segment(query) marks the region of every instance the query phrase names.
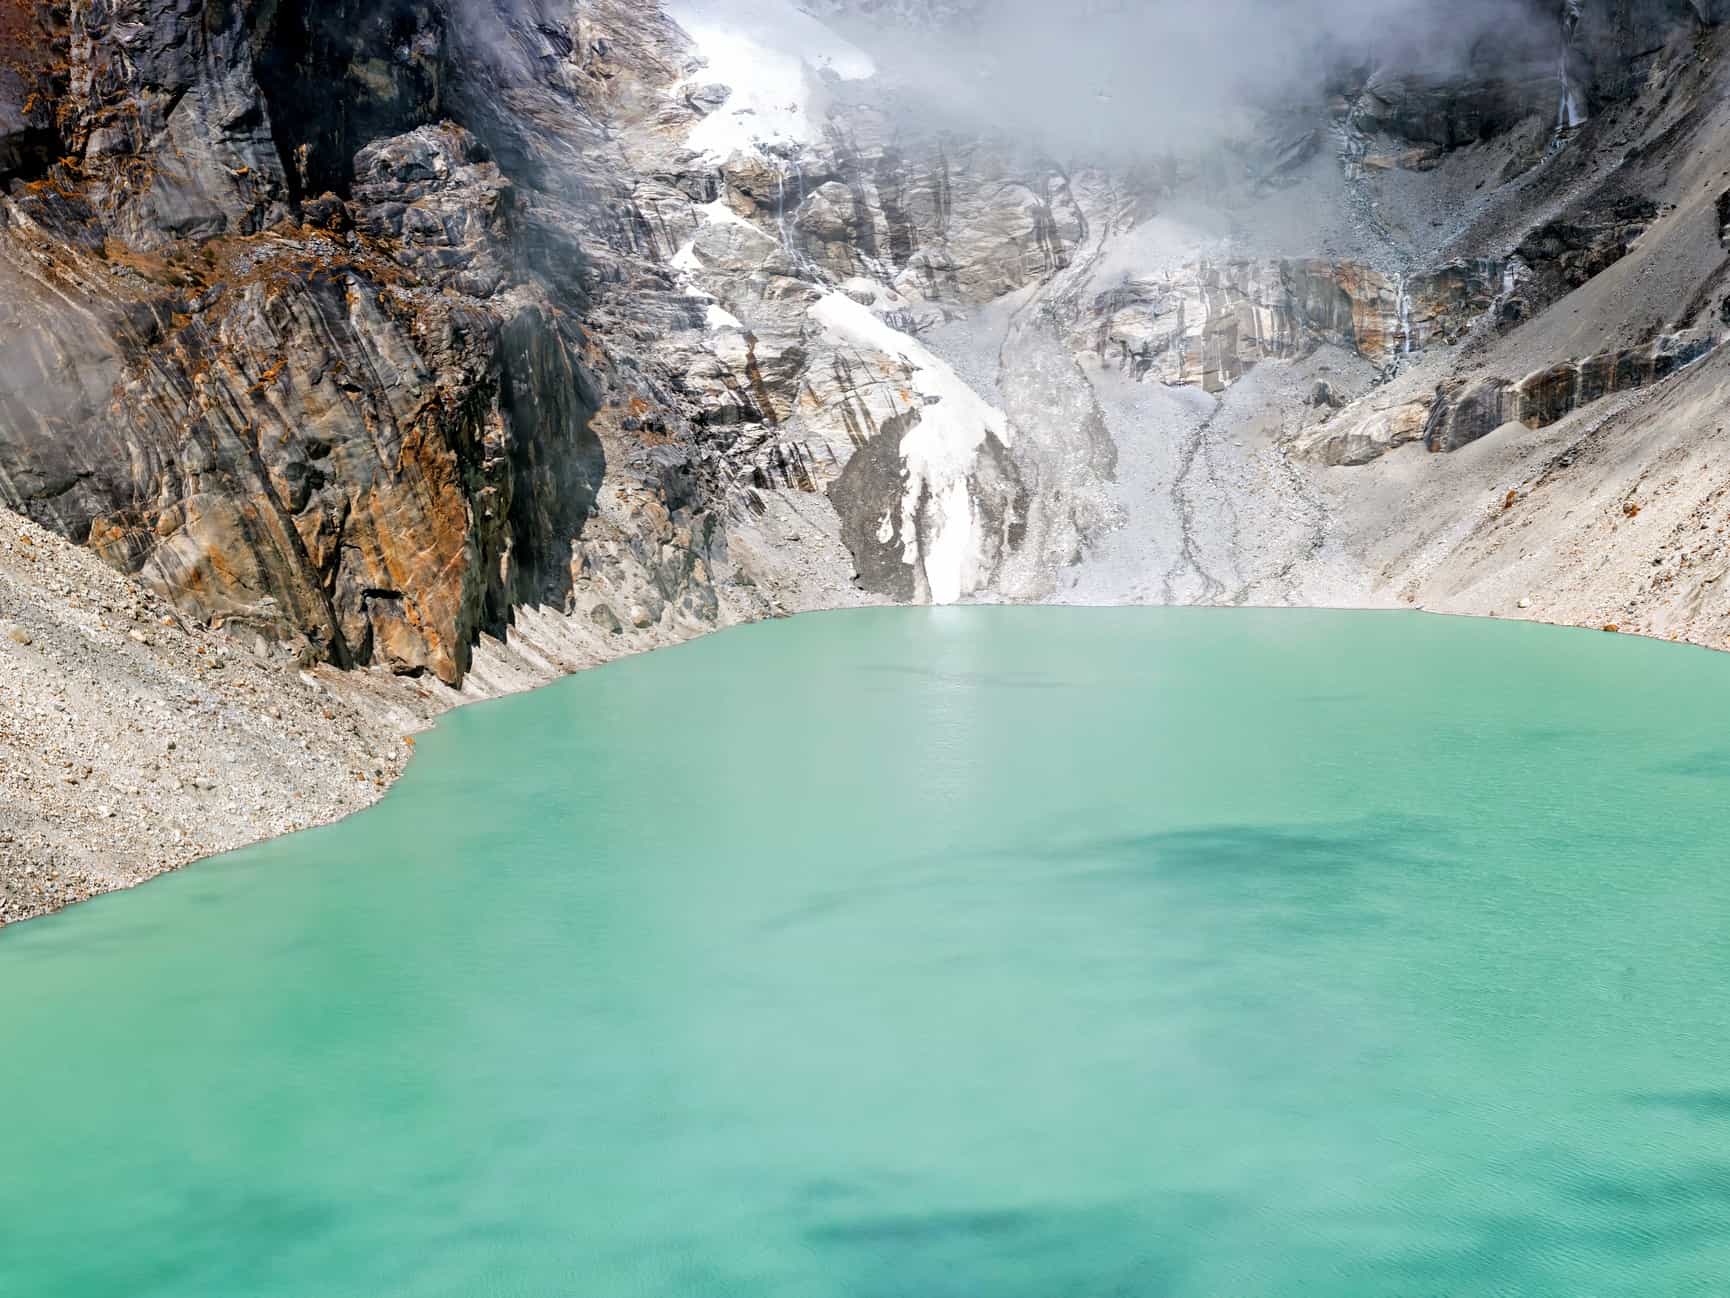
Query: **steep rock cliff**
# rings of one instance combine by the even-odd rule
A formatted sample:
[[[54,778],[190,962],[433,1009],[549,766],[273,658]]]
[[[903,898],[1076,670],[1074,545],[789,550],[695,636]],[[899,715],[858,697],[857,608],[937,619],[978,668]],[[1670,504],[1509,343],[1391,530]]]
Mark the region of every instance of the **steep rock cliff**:
[[[965,117],[896,41],[964,41],[994,21],[990,4],[732,1],[299,4],[11,3],[0,31],[1,276],[5,277],[0,500],[97,551],[203,621],[314,658],[462,681],[478,640],[505,637],[526,609],[549,609],[604,639],[632,628],[677,631],[844,599],[1385,599],[1400,583],[1351,542],[1430,504],[1403,456],[1462,451],[1512,425],[1544,430],[1710,358],[1723,331],[1722,246],[1675,163],[1719,149],[1723,37],[1712,5],[1654,0],[1611,6],[1510,0],[1494,31],[1426,15],[1433,41],[1343,42],[1305,83],[1241,105],[1189,147],[1091,153]],[[1497,500],[1508,488],[1462,459],[1451,480]],[[1103,5],[1076,17],[1106,25],[1125,7]]]
[[[567,604],[583,559],[572,548],[599,496],[606,454],[594,425],[613,380],[611,355],[584,335],[585,281],[529,265],[545,223],[479,140],[447,114],[464,34],[437,5],[173,5],[142,1],[24,11],[10,35],[59,71],[37,77],[52,95],[51,142],[32,153],[19,144],[0,215],[0,277],[9,320],[0,345],[0,500],[96,550],[203,620],[297,646],[301,656],[461,680],[478,633],[502,634],[518,604]],[[668,501],[663,472],[639,484],[647,495]]]

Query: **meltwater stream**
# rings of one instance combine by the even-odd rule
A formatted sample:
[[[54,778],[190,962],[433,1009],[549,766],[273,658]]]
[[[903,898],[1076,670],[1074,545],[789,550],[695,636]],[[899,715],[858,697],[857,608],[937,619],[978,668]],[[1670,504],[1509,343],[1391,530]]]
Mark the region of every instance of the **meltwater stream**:
[[[830,614],[742,629],[447,718],[383,805],[347,823],[247,851],[0,935],[0,1293],[10,1298],[1155,1298],[1719,1294],[1730,1271],[1730,658],[1605,635],[1411,615],[1179,610],[956,609]]]

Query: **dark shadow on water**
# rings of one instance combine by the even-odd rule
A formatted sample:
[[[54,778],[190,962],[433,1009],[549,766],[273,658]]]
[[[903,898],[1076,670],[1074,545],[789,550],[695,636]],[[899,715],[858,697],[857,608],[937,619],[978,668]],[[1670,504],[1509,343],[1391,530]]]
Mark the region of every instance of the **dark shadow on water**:
[[[1144,1298],[1189,1291],[1194,1266],[1209,1256],[1209,1238],[1237,1210],[1233,1200],[1216,1194],[1180,1192],[1161,1196],[1156,1202],[1088,1207],[991,1208],[835,1218],[807,1226],[802,1237],[826,1259],[824,1268],[851,1298],[1047,1298],[1069,1294],[1119,1298]]]
[[[1699,779],[1730,780],[1730,748],[1704,750],[1675,760],[1655,765],[1651,770],[1659,774]]]
[[[1594,1174],[1577,1179],[1571,1191],[1576,1198],[1615,1209],[1618,1213],[1635,1212],[1670,1212],[1678,1208],[1711,1207],[1722,1217],[1711,1234],[1730,1236],[1730,1215],[1723,1215],[1721,1209],[1730,1205],[1730,1163],[1715,1162],[1699,1164],[1689,1169],[1635,1177],[1607,1174]]]
[[[1670,1109],[1703,1120],[1730,1121],[1730,1089],[1703,1089],[1695,1091],[1635,1094],[1628,1097],[1630,1103],[1646,1108]]]
[[[804,1233],[807,1239],[817,1244],[853,1243],[902,1247],[961,1237],[986,1240],[1025,1234],[1042,1226],[1039,1215],[1023,1211],[989,1211],[933,1213],[925,1215],[862,1218],[828,1223],[809,1228]]]
[[[97,1298],[98,1294],[245,1293],[269,1267],[273,1255],[307,1247],[338,1232],[343,1222],[339,1205],[320,1197],[212,1184],[184,1192],[176,1209],[137,1222],[107,1221],[99,1247],[68,1247],[54,1269],[74,1278],[73,1289],[59,1291],[62,1298]],[[76,1268],[61,1265],[76,1257]]]
[[[1352,874],[1372,868],[1431,868],[1449,861],[1455,836],[1445,821],[1410,817],[1310,825],[1226,825],[1079,840],[1048,850],[1059,857],[1103,863],[1116,870],[1153,871],[1169,874],[1285,877]]]
[[[924,854],[888,863],[871,883],[829,890],[764,922],[764,932],[778,932],[886,898],[942,890],[967,896],[1004,887],[1130,883],[1185,888],[1192,899],[1234,904],[1252,894],[1260,905],[1284,903],[1295,922],[1312,913],[1331,927],[1373,921],[1369,912],[1353,905],[1395,877],[1449,866],[1460,853],[1457,833],[1442,818],[1404,817],[1345,821],[1314,825],[1226,825],[1135,834],[1055,837],[1044,842],[1003,843],[979,851]]]
[[[1247,940],[1300,943],[1380,927],[1388,921],[1387,899],[1405,890],[1412,875],[1447,868],[1460,858],[1456,835],[1444,822],[1411,817],[1386,820],[1356,820],[1317,825],[1225,825],[1083,840],[1067,846],[1062,854],[1077,862],[1076,881],[1112,889],[1121,905],[1144,889],[1152,912],[1163,924],[1210,921]]]
[[[1345,1298],[1573,1298],[1634,1291],[1597,1286],[1601,1279],[1679,1263],[1730,1236],[1730,1163],[1709,1161],[1670,1170],[1623,1171],[1558,1152],[1556,1158],[1538,1154],[1511,1167],[1518,1210],[1459,1211],[1416,1196],[1361,1213],[1306,1212],[1302,1205],[1214,1192],[1169,1190],[1107,1203],[983,1204],[917,1211],[846,1210],[859,1197],[848,1193],[811,1195],[790,1214],[820,1273],[848,1298],[1210,1298],[1230,1292]],[[1241,1290],[1217,1289],[1223,1247],[1257,1238],[1265,1231],[1281,1246],[1242,1257]],[[1720,1293],[1718,1288],[1651,1289],[1639,1293]]]
[[[1534,1204],[1531,1211],[1463,1213],[1429,1218],[1421,1200],[1391,1214],[1354,1218],[1322,1217],[1305,1233],[1318,1242],[1316,1260],[1333,1281],[1300,1292],[1342,1297],[1359,1294],[1446,1295],[1450,1298],[1576,1298],[1588,1294],[1629,1291],[1594,1288],[1593,1276],[1627,1274],[1629,1267],[1716,1245],[1730,1234],[1730,1165],[1713,1163],[1676,1173],[1567,1172],[1555,1166],[1534,1174],[1519,1197]],[[1430,1244],[1386,1250],[1347,1241],[1395,1239],[1403,1235],[1428,1239]]]

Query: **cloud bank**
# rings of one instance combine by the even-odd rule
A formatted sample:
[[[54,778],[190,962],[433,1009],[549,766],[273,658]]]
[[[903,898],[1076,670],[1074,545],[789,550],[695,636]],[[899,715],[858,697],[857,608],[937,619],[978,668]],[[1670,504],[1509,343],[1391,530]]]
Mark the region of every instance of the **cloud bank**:
[[[1068,0],[828,0],[827,10],[852,38],[870,49],[880,66],[933,111],[996,124],[1065,151],[1163,152],[1233,134],[1249,114],[1320,102],[1329,86],[1378,68],[1419,80],[1514,74],[1542,78],[1560,52],[1560,6],[1542,0]],[[939,32],[916,30],[921,16],[941,22]]]

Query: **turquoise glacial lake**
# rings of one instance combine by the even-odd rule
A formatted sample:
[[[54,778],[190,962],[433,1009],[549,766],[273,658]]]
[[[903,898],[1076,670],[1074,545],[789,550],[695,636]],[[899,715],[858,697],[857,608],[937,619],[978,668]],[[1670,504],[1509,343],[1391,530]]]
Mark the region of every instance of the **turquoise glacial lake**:
[[[379,807],[337,826],[273,842],[0,934],[0,1295],[21,1298],[1575,1298],[1730,1293],[1730,657],[1596,633],[1398,613],[970,608],[826,614],[740,629],[447,717]]]

